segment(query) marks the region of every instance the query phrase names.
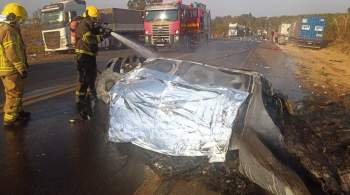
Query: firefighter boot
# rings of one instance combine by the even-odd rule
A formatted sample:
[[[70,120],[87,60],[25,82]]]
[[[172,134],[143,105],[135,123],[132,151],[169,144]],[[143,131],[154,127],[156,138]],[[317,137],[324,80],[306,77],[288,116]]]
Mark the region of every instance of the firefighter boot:
[[[18,113],[20,117],[22,117],[26,119],[30,118],[31,114],[31,112],[28,112],[22,111]]]
[[[12,121],[4,121],[4,126],[19,125],[26,120],[24,119],[26,118],[19,116],[18,116],[16,120]]]
[[[83,119],[83,120],[87,120],[89,119],[88,110],[88,105],[86,100],[80,100],[76,103],[77,109],[77,110],[80,115]]]

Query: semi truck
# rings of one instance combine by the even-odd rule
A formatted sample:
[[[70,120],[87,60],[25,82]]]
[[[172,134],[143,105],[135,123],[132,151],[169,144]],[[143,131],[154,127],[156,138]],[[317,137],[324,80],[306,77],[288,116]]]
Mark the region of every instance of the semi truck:
[[[257,30],[257,35],[262,35],[262,30]]]
[[[70,23],[78,16],[82,16],[86,8],[86,1],[82,0],[62,0],[64,1],[49,4],[44,6],[42,10],[42,34],[44,42],[45,51],[60,52],[73,51],[74,47],[71,43]],[[100,15],[99,22],[106,25],[114,32],[140,39],[143,34],[143,28],[142,11],[130,10],[109,7],[107,8],[98,8]],[[99,43],[99,47],[116,48],[122,48],[123,44],[115,38],[110,36],[111,37],[104,39],[103,43]]]
[[[288,42],[289,38],[290,26],[292,25],[289,23],[283,23],[279,25],[279,30],[278,28],[279,36],[279,42],[280,44],[284,44]]]
[[[228,35],[231,36],[242,36],[246,33],[245,32],[246,27],[238,24],[238,23],[231,24],[230,22],[229,27],[229,31]]]
[[[182,4],[181,0],[176,1],[178,2],[171,2],[153,3],[145,7],[144,24],[145,42],[145,46],[153,47],[157,49],[168,48],[185,47],[191,51],[193,46],[203,43],[206,44],[209,42],[211,35],[211,16],[210,11],[206,9],[206,5],[196,2],[192,4],[193,6]]]
[[[310,16],[302,16],[291,21],[291,24],[289,37],[294,40],[298,42],[298,46],[303,47],[317,48],[321,48],[321,44],[323,40],[324,32],[324,31],[326,20],[324,17]]]

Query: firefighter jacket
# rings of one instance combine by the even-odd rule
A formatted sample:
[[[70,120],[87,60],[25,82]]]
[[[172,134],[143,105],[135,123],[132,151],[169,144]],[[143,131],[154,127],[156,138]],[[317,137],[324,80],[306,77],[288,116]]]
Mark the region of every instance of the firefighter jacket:
[[[17,72],[23,73],[28,67],[26,59],[25,51],[26,47],[23,42],[20,32],[20,28],[16,25],[4,23],[0,22],[0,76],[5,76],[13,74]]]
[[[94,29],[92,20],[88,17],[85,17],[80,23],[76,29],[75,32],[77,39],[76,50],[75,48],[76,53],[87,54],[91,56],[96,56],[98,52],[98,48],[97,44],[101,42],[103,40],[101,35],[97,35],[94,33],[95,29]]]

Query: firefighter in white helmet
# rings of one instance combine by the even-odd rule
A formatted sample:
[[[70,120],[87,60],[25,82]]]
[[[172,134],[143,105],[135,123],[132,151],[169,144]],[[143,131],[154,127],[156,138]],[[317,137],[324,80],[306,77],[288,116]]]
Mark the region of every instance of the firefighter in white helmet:
[[[5,89],[6,99],[4,110],[4,125],[17,125],[30,116],[31,112],[24,112],[22,108],[22,102],[24,87],[24,79],[28,75],[27,71],[28,65],[25,52],[26,47],[22,39],[19,25],[27,18],[27,12],[24,7],[16,3],[7,4],[1,13],[2,22],[0,20],[0,76]]]

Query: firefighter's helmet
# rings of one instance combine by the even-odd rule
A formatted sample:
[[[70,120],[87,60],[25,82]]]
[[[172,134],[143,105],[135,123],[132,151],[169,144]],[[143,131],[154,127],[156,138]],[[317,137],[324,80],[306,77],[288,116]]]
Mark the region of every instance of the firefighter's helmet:
[[[88,16],[95,18],[99,18],[100,16],[98,9],[94,6],[89,6],[85,9],[87,10],[85,11],[83,16],[86,17],[87,17],[86,13],[87,11]]]
[[[6,16],[6,20],[10,22],[15,22],[24,19],[28,18],[27,12],[25,8],[21,5],[16,3],[11,3],[7,5],[6,5],[4,9],[1,14],[5,15]]]

